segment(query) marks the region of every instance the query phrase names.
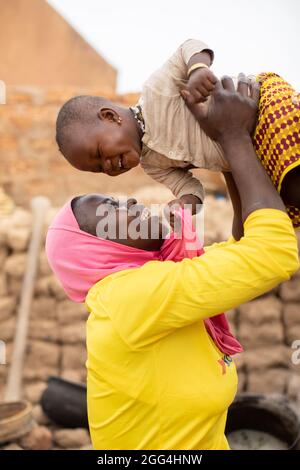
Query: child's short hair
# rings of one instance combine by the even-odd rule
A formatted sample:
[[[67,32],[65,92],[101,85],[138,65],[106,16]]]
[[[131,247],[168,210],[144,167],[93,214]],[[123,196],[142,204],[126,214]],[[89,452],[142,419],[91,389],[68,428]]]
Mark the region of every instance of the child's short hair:
[[[85,95],[81,95],[72,98],[65,103],[61,108],[58,114],[56,122],[56,140],[59,148],[62,153],[70,138],[70,133],[69,131],[72,125],[76,124],[89,125],[95,124],[97,121],[97,112],[103,105],[107,104],[107,100],[105,98],[101,97]]]

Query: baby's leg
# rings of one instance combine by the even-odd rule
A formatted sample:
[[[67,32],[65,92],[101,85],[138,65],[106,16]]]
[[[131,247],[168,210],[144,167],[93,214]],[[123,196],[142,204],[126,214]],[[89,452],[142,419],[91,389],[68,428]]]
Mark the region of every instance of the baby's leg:
[[[300,100],[297,100],[297,95],[294,89],[280,77],[273,73],[268,73],[264,74],[260,74],[258,78],[261,83],[261,95],[259,107],[259,114],[258,121],[254,137],[254,143],[257,154],[275,186],[280,193],[287,207],[288,212],[293,221],[294,227],[300,227]]]

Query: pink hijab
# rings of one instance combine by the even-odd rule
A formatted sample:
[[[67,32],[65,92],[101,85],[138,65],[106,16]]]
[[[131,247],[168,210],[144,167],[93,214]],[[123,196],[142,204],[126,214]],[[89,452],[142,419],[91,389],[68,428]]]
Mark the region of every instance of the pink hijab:
[[[74,215],[70,200],[58,213],[49,228],[46,241],[46,252],[50,266],[60,281],[68,297],[75,302],[84,302],[89,289],[97,282],[109,275],[116,272],[131,268],[137,268],[152,260],[171,260],[177,262],[185,258],[191,258],[202,255],[204,251],[197,236],[192,224],[192,218],[189,212],[184,210],[177,214],[181,217],[182,237],[177,237],[173,233],[164,241],[160,251],[148,251],[126,246],[116,242],[97,237],[81,230]],[[208,332],[220,350],[226,354],[233,354],[243,351],[242,347],[230,331],[229,325],[224,313],[204,320],[205,325]]]

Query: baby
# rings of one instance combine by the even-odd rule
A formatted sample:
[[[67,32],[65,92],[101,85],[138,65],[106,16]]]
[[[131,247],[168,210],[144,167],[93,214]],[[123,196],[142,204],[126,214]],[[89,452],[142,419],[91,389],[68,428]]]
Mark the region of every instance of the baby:
[[[204,105],[209,106],[209,97],[213,90],[217,79],[210,69],[214,56],[213,51],[202,41],[190,39],[183,43],[172,56],[160,69],[153,73],[143,86],[141,98],[136,106],[128,108],[122,107],[104,98],[91,96],[80,96],[73,98],[64,104],[58,115],[56,129],[56,136],[59,149],[68,161],[79,170],[105,173],[111,176],[117,176],[140,164],[147,174],[170,189],[180,204],[191,204],[193,208],[204,200],[204,191],[201,182],[189,171],[194,168],[203,168],[229,175],[230,169],[219,145],[208,137],[186,105],[185,99],[198,103],[208,101]],[[293,88],[275,74],[262,74],[258,77],[261,84],[261,93],[258,122],[254,137],[254,144],[258,155],[276,187],[281,193],[295,227],[300,227],[300,146],[299,125],[300,107]]]

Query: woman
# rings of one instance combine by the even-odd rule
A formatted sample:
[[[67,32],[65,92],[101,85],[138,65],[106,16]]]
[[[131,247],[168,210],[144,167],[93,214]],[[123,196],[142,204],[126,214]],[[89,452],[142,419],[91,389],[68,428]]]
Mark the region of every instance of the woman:
[[[169,256],[159,257],[169,243],[161,239],[164,227],[160,226],[158,239],[135,240],[130,234],[129,226],[131,222],[130,210],[136,201],[131,201],[126,209],[117,207],[117,229],[127,220],[127,232],[124,238],[100,239],[96,236],[99,218],[96,214],[102,204],[117,205],[117,201],[97,195],[79,197],[64,207],[53,222],[47,236],[47,251],[49,262],[71,298],[78,301],[85,301],[90,313],[87,325],[88,411],[92,441],[95,449],[229,449],[224,432],[228,407],[233,400],[237,389],[236,367],[227,351],[239,351],[239,345],[230,333],[220,313],[262,294],[290,277],[299,268],[296,236],[283,203],[255,155],[249,132],[254,128],[258,90],[253,88],[252,97],[248,97],[248,85],[240,81],[237,92],[231,91],[231,81],[226,79],[216,85],[209,114],[204,115],[201,106],[193,111],[210,136],[222,145],[240,195],[245,236],[238,241],[234,239],[206,248],[205,253],[178,262],[161,260]],[[154,221],[150,218],[145,223],[150,224]]]

